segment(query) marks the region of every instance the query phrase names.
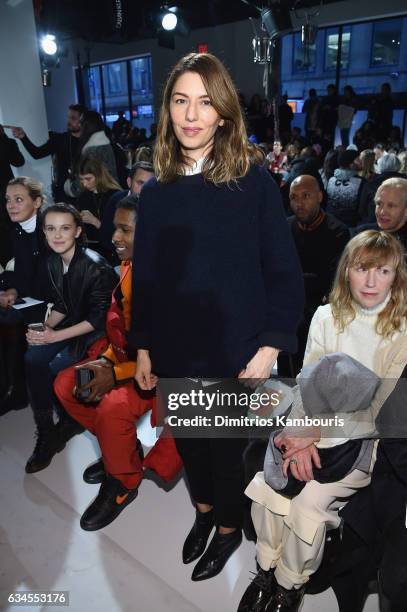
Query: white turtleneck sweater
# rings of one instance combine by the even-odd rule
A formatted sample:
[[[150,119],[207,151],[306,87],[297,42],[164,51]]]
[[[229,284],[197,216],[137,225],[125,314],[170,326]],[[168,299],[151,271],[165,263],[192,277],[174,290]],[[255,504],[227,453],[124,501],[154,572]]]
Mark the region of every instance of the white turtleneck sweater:
[[[315,313],[310,326],[303,365],[305,366],[311,363],[315,363],[321,356],[336,352],[342,352],[349,355],[371,370],[375,371],[375,357],[379,349],[389,344],[392,340],[384,338],[376,332],[376,325],[379,313],[385,308],[390,298],[390,292],[386,299],[374,308],[366,309],[354,303],[356,314],[355,319],[347,324],[343,332],[338,332],[334,321],[330,303],[319,307]]]
[[[20,222],[19,224],[23,230],[27,233],[32,233],[35,231],[36,227],[37,218],[37,214],[35,213],[31,218],[25,221]]]
[[[383,302],[374,308],[366,309],[354,304],[356,312],[355,319],[346,326],[343,332],[338,332],[334,322],[332,311],[330,304],[319,307],[315,313],[310,327],[304,359],[304,366],[317,362],[323,356],[336,352],[342,352],[354,358],[382,378],[397,379],[400,375],[407,361],[407,338],[405,330],[395,332],[391,338],[385,338],[376,332],[376,325],[379,313],[385,308],[390,298],[390,293]],[[365,437],[362,432],[366,430],[366,437],[371,437],[368,433],[373,425],[375,416],[388,395],[393,388],[389,380],[389,385],[376,393],[375,404],[369,412],[373,420],[370,424],[359,415],[361,423],[357,415],[344,414],[347,424],[345,429],[353,437]],[[330,447],[346,442],[349,438],[322,437],[317,447]],[[298,410],[299,406],[295,406],[292,416],[300,416]]]

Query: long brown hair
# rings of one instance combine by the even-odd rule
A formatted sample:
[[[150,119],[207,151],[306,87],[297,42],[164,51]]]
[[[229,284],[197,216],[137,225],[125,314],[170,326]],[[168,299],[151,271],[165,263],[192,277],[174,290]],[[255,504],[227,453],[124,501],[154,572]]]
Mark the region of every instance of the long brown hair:
[[[216,184],[233,182],[246,175],[249,170],[251,162],[261,163],[261,156],[248,140],[246,129],[236,89],[230,76],[221,61],[212,54],[204,53],[190,53],[179,61],[173,69],[165,86],[158,127],[154,156],[154,165],[158,180],[165,183],[175,181],[178,174],[183,174],[184,168],[192,160],[183,154],[173,129],[170,116],[170,103],[175,84],[179,77],[186,72],[194,72],[200,76],[212,104],[219,116],[224,120],[224,124],[216,130],[212,149],[206,156],[202,171],[204,178]]]
[[[357,175],[363,178],[368,179],[375,174],[374,169],[375,158],[375,154],[373,150],[369,149],[365,149],[360,153],[359,157],[360,165],[360,169]]]
[[[376,328],[377,333],[388,338],[396,331],[405,328],[407,317],[407,271],[404,256],[404,251],[399,241],[389,233],[375,230],[367,230],[355,236],[346,246],[339,262],[333,287],[329,297],[335,324],[339,332],[343,332],[346,326],[354,320],[356,313],[348,279],[348,269],[359,265],[367,268],[378,267],[391,262],[395,269],[395,276],[391,290],[391,297],[385,308],[379,313]]]
[[[80,159],[79,168],[79,175],[91,174],[95,176],[95,185],[98,193],[103,193],[112,189],[117,190],[121,190],[122,188],[110,174],[104,163],[96,157],[90,156],[85,156]]]

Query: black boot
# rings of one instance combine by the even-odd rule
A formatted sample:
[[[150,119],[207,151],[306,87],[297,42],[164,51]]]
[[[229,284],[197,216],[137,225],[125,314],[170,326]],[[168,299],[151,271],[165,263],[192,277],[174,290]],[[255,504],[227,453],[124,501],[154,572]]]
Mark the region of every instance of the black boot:
[[[214,512],[213,509],[208,512],[203,513],[196,510],[196,518],[194,524],[187,537],[184,543],[182,553],[182,558],[184,563],[187,564],[199,558],[205,550],[208,539],[214,525]]]
[[[304,595],[305,587],[298,589],[293,588],[289,590],[277,584],[275,592],[271,596],[270,600],[264,609],[264,612],[298,612],[300,609]]]
[[[15,324],[2,326],[1,333],[4,364],[7,383],[5,392],[0,400],[0,415],[4,414],[12,410],[18,410],[26,407],[28,402],[25,378],[24,354],[26,349],[25,328],[23,324]]]
[[[86,483],[91,484],[97,484],[102,482],[106,474],[104,466],[102,456],[98,461],[94,463],[87,467],[83,473],[83,479]],[[137,439],[136,449],[139,455],[141,463],[144,459],[144,451],[141,442]]]
[[[62,451],[66,444],[61,442],[54,424],[51,417],[35,415],[37,426],[36,434],[37,438],[36,444],[33,452],[27,462],[25,469],[26,473],[34,473],[45,469],[51,462],[55,454]]]
[[[191,578],[194,581],[199,581],[211,578],[220,573],[228,560],[235,550],[240,546],[242,539],[241,529],[237,529],[233,532],[228,534],[222,534],[216,532],[206,551],[198,562],[193,571]]]
[[[81,528],[87,531],[95,531],[105,527],[115,520],[125,507],[131,503],[137,496],[138,492],[138,487],[130,490],[124,487],[121,482],[109,474],[108,473],[102,483],[98,494],[95,499],[85,511],[80,520]]]
[[[274,568],[267,571],[260,568],[259,570],[246,590],[239,604],[238,612],[262,612],[277,586],[277,585],[274,575]]]

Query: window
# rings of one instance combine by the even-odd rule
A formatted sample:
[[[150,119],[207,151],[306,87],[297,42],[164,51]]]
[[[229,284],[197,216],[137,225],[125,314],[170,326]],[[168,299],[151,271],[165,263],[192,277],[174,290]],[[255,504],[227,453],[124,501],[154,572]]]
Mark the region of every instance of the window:
[[[122,110],[126,111],[129,107],[127,72],[126,62],[122,61],[102,65],[103,81],[105,100],[105,104],[106,122],[110,127],[116,118],[118,111]]]
[[[107,64],[102,66],[105,90],[105,95],[114,94],[122,94],[127,92],[127,85],[126,66],[125,62],[119,62]]]
[[[90,107],[95,110],[101,114],[103,113],[102,88],[101,89],[100,72],[99,67],[90,67],[88,75],[89,87],[90,103]]]
[[[399,19],[393,19],[380,22],[374,24],[372,48],[371,66],[392,65],[398,65],[400,53],[401,33],[402,21]]]
[[[339,35],[339,28],[328,28],[326,32],[325,59],[325,70],[336,70]],[[351,38],[351,32],[350,27],[344,27],[342,31],[341,65],[341,69],[347,69],[349,65],[350,44]]]
[[[137,58],[130,61],[131,69],[132,92],[137,95],[144,95],[152,90],[151,75],[151,56],[145,56],[147,57]]]
[[[316,44],[306,46],[302,44],[300,33],[295,33],[293,37],[293,72],[305,72],[309,73],[315,71],[316,63]]]
[[[85,99],[87,106],[100,113],[105,121],[110,127],[118,117],[118,112],[123,111],[127,119],[131,120],[134,126],[149,128],[154,116],[151,63],[150,55],[125,60],[92,66],[87,70],[87,87],[85,83]]]

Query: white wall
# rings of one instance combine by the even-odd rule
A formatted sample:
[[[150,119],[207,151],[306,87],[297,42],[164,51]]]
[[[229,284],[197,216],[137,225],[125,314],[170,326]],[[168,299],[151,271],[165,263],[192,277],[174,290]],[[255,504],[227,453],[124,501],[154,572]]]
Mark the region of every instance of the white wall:
[[[1,0],[0,5],[0,72],[1,76],[0,99],[0,123],[23,126],[27,133],[34,143],[42,144],[48,137],[47,121],[38,50],[37,35],[35,25],[32,0]],[[42,181],[48,194],[50,193],[51,165],[49,157],[42,160],[34,161],[25,150],[23,145],[18,145],[26,160],[25,166],[15,170],[15,174],[32,176]],[[6,133],[11,136],[10,131]]]

